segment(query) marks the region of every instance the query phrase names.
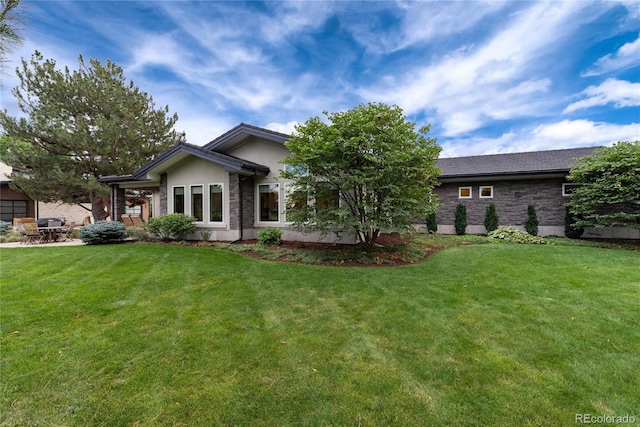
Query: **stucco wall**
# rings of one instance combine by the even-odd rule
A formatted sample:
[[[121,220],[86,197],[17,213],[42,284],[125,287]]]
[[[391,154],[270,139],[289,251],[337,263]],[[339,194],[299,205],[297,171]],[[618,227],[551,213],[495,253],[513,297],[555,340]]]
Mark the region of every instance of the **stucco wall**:
[[[89,209],[89,210],[84,209],[84,208],[74,204],[58,203],[52,203],[38,202],[38,218],[64,218],[68,223],[72,221],[76,222],[77,225],[82,225],[86,217],[91,216],[91,205],[88,203],[81,205],[83,206]]]

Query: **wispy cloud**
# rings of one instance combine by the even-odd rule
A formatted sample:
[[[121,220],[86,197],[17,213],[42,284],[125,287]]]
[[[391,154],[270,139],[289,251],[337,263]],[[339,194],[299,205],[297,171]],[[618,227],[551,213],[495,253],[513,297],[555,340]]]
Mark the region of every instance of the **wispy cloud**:
[[[587,87],[581,94],[587,98],[571,104],[566,107],[563,112],[565,114],[580,110],[597,106],[612,105],[617,108],[636,106],[640,106],[640,83],[634,83],[611,78],[599,85]]]
[[[632,67],[638,67],[640,60],[640,37],[632,42],[627,43],[622,46],[614,53],[606,55],[598,59],[594,65],[590,69],[583,73],[584,77],[601,75],[607,73],[628,69]]]

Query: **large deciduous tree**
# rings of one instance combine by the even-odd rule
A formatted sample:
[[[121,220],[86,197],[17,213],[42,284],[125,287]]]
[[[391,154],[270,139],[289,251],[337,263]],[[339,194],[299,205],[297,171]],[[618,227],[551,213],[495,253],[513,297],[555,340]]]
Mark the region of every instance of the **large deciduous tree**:
[[[581,185],[576,187],[571,197],[570,208],[571,212],[577,219],[575,223],[575,227],[624,227],[640,229],[640,141],[632,142],[619,142],[610,147],[597,148],[592,155],[581,158],[576,165],[570,171],[568,179],[573,182]]]
[[[71,71],[67,67],[62,71],[56,68],[55,60],[45,59],[37,51],[28,62],[23,59],[21,69],[16,70],[21,82],[13,91],[19,106],[27,117],[10,117],[6,111],[0,112],[0,124],[9,138],[4,138],[0,154],[4,162],[22,172],[12,175],[12,185],[37,200],[75,202],[90,201],[92,214],[97,221],[107,218],[108,187],[99,182],[100,176],[129,174],[167,148],[184,140],[184,134],[172,130],[178,115],[169,116],[168,106],[157,110],[152,98],[123,76],[123,70],[110,60],[103,64],[93,58],[87,63],[79,56],[79,70]]]
[[[286,145],[292,153],[285,161],[284,177],[295,181],[290,185],[286,215],[294,227],[304,232],[318,231],[324,233],[331,231],[344,231],[354,234],[363,244],[374,245],[381,231],[407,231],[415,220],[435,211],[437,203],[433,190],[439,173],[436,163],[441,149],[434,138],[427,138],[428,125],[415,132],[415,123],[408,121],[400,107],[377,103],[369,103],[344,112],[324,113],[330,123],[326,123],[316,116],[298,126]]]

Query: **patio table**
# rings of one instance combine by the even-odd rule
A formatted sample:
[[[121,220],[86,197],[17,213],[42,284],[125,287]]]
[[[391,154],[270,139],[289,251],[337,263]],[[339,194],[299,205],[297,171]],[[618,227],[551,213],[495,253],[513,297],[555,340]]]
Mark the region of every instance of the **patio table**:
[[[47,241],[51,242],[52,241],[57,241],[58,237],[57,233],[62,230],[62,226],[56,226],[52,227],[47,226],[43,227],[38,227],[38,230],[41,231],[45,232],[47,236]]]

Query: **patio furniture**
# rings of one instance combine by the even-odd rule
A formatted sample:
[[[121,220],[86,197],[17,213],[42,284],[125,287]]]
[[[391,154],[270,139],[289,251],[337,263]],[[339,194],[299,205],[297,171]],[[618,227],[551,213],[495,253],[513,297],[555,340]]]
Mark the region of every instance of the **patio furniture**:
[[[127,214],[123,214],[121,217],[122,221],[124,224],[126,228],[133,227],[134,225],[134,223],[130,216]]]
[[[66,228],[62,228],[58,234],[59,236],[59,241],[73,240],[70,236],[72,235],[71,234],[75,228],[76,224],[72,221]]]
[[[62,231],[62,221],[55,219],[48,219],[48,220],[45,226],[37,226],[40,232],[44,233],[45,240],[50,241],[57,241],[58,237],[58,232]]]
[[[20,243],[27,244],[37,244],[42,242],[45,237],[44,233],[39,230],[37,225],[34,221],[30,223],[19,224],[19,229],[23,237],[23,241]]]
[[[144,225],[144,221],[142,220],[140,216],[136,215],[137,216],[132,216],[130,217],[133,223],[133,226],[137,227],[141,227]]]

